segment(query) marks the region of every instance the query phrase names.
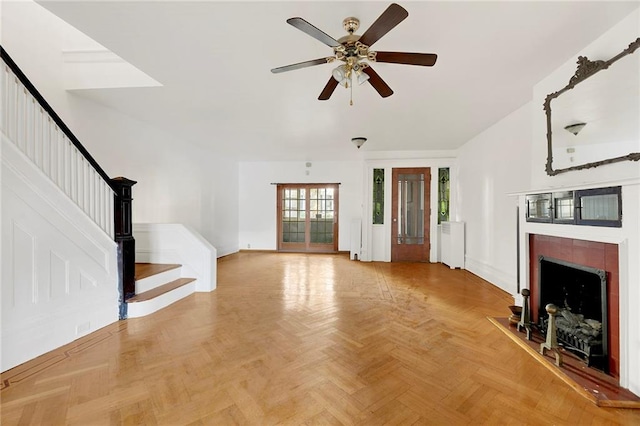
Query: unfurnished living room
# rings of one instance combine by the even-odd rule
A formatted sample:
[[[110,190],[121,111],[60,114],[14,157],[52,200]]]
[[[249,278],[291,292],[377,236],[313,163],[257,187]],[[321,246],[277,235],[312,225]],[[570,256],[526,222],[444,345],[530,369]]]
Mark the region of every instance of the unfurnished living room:
[[[184,1],[0,0],[1,269],[0,418],[1,425],[447,424],[530,424],[535,425],[640,424],[640,145],[640,1],[287,1]]]

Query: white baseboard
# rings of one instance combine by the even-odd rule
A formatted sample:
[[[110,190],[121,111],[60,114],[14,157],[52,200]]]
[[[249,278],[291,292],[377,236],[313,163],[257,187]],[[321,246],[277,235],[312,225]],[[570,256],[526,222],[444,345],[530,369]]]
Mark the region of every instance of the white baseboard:
[[[511,274],[493,267],[481,261],[472,258],[466,255],[465,260],[465,269],[480,277],[485,280],[508,293],[514,296],[517,292],[516,283],[516,278],[515,274]]]

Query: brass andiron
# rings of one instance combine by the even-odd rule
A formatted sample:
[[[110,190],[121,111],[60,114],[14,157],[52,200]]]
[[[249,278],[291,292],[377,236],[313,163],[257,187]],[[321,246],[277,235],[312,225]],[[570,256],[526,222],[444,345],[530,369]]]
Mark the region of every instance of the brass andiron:
[[[543,356],[545,354],[545,350],[550,350],[554,352],[556,361],[556,366],[560,367],[563,363],[562,359],[562,355],[559,350],[556,332],[555,316],[558,312],[558,308],[553,304],[547,304],[545,308],[546,312],[549,314],[549,318],[547,327],[546,342],[540,345],[540,352]]]
[[[517,330],[520,331],[523,327],[526,331],[526,336],[527,340],[532,340],[531,335],[531,327],[529,311],[529,302],[530,290],[525,288],[526,289],[522,289],[521,293],[523,297],[523,305],[521,313],[521,318],[517,325]]]

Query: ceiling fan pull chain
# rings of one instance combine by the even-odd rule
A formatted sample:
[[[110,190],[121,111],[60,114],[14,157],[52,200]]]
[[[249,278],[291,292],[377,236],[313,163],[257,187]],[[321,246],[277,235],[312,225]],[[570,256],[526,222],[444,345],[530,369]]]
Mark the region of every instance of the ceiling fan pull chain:
[[[353,101],[352,97],[353,89],[353,84],[348,85],[350,86],[350,106],[353,106]]]

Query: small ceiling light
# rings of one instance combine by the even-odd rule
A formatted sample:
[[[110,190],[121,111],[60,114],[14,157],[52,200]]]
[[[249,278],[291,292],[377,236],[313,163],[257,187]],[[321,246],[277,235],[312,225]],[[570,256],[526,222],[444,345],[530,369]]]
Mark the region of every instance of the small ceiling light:
[[[563,128],[568,131],[574,135],[578,135],[578,134],[586,125],[586,123],[574,123],[576,124],[567,125],[567,126]]]
[[[360,85],[366,82],[370,77],[369,75],[361,71],[358,71],[356,72],[357,76],[357,80]]]
[[[339,66],[332,71],[332,75],[335,80],[343,86],[347,87],[346,86],[348,82],[348,70],[345,64]]]
[[[358,149],[367,141],[367,138],[363,137],[355,137],[351,139],[352,143],[354,143]]]

